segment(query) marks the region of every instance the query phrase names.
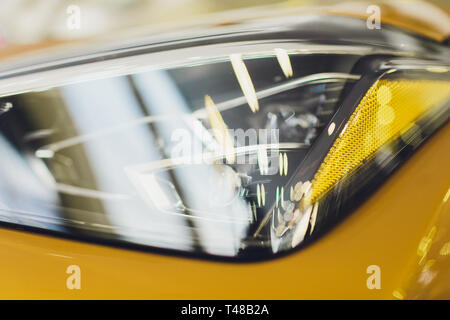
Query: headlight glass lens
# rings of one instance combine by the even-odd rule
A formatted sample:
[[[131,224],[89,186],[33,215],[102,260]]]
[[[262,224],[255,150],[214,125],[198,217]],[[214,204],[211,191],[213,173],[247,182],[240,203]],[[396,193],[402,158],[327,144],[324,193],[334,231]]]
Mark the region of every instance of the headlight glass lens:
[[[285,43],[281,45],[265,43],[262,50],[233,48],[233,53],[206,58],[189,58],[170,66],[145,67],[105,75],[101,71],[91,72],[88,78],[75,67],[69,68],[61,83],[39,85],[35,80],[59,71],[45,71],[11,78],[3,88],[0,112],[0,220],[7,225],[19,225],[78,238],[234,258],[265,258],[294,248],[323,230],[344,213],[354,197],[393,163],[400,163],[399,152],[418,145],[449,118],[450,77],[447,67],[441,65],[436,69],[413,65],[412,70],[388,66],[377,68],[371,66],[395,60],[392,55],[368,47],[330,45],[310,46]],[[126,61],[131,65],[150,64],[152,54]]]

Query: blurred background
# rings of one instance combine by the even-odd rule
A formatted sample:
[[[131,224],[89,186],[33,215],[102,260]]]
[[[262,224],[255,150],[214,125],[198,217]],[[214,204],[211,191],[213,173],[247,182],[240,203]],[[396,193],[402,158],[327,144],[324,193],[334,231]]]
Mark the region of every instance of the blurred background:
[[[295,9],[316,6],[340,5],[347,9],[358,8],[364,12],[367,6],[378,1],[308,0],[94,0],[2,0],[0,8],[0,58],[7,53],[24,50],[24,46],[29,48],[33,45],[58,42],[104,35],[111,37],[120,32],[137,29],[158,30],[157,26],[172,25],[186,21],[194,23],[213,13],[220,14],[227,11],[240,9],[245,12],[250,14],[266,9],[266,16],[269,11],[266,6],[284,9]],[[427,2],[432,2],[442,7],[449,7],[450,0],[434,0],[430,1],[414,0],[396,0],[394,1],[383,1],[391,6],[402,4],[402,10],[416,11],[419,16],[424,5],[427,6]],[[72,28],[68,27],[69,16],[79,14],[79,25]],[[434,14],[440,24],[450,23],[449,18],[436,10]]]
[[[2,46],[10,44],[18,44],[33,43],[49,39],[63,39],[89,36],[132,28],[188,19],[203,15],[207,13],[284,2],[277,0],[227,0],[223,1],[205,0],[77,0],[2,0],[0,8],[0,29]],[[81,28],[69,30],[66,25],[71,6],[79,6],[81,15]]]

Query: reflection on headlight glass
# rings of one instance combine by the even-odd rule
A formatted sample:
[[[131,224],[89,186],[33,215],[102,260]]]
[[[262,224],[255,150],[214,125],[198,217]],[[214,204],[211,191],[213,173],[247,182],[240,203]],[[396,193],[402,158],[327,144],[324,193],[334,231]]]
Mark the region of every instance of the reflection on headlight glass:
[[[295,166],[300,162],[334,113],[344,87],[352,84],[360,76],[348,74],[359,56],[345,55],[290,55],[280,49],[264,57],[247,59],[239,54],[219,62],[204,62],[198,65],[158,70],[67,85],[38,92],[24,93],[5,99],[12,108],[0,116],[0,145],[3,164],[0,168],[0,211],[2,220],[68,233],[123,241],[159,247],[202,252],[225,256],[237,256],[247,245],[269,249],[269,236],[257,228],[275,202],[282,206],[291,195],[283,187]]]
[[[165,69],[161,69],[71,84],[2,98],[0,113],[0,152],[2,159],[0,170],[0,220],[81,237],[223,256],[248,256],[281,251],[297,246],[315,225],[319,210],[318,205],[303,201],[311,191],[311,182],[292,183],[292,178],[300,163],[305,160],[316,140],[321,134],[332,135],[335,128],[329,124],[345,96],[361,76],[351,71],[361,57],[356,54],[288,54],[284,49],[277,49],[259,57],[236,54],[221,59]],[[289,233],[289,245],[282,239]]]

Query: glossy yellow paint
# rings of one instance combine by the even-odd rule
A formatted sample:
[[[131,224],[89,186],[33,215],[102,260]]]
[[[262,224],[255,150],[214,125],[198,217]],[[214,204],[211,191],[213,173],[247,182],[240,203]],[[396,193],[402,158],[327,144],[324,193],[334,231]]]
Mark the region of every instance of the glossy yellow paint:
[[[450,172],[447,167],[450,160],[450,124],[436,134],[375,193],[356,211],[317,242],[285,257],[265,262],[240,264],[206,261],[120,249],[0,228],[0,298],[62,298],[98,298],[211,299],[215,298],[232,299],[310,299],[323,298],[386,299],[405,298],[450,298],[450,243],[450,211],[449,200]],[[81,290],[70,290],[66,288],[67,266],[76,264],[81,267]],[[381,290],[369,290],[366,285],[368,275],[365,270],[371,265],[378,265],[381,269]]]

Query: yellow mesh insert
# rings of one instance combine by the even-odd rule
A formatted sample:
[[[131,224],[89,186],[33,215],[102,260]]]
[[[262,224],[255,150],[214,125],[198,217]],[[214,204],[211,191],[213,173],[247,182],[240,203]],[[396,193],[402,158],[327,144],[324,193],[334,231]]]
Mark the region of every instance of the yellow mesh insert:
[[[426,111],[432,107],[446,102],[450,97],[450,82],[446,81],[428,80],[379,80],[370,88],[350,118],[345,129],[336,140],[324,160],[312,181],[311,200],[316,201],[333,187],[336,183],[362,164],[363,160],[371,157],[377,149],[386,143],[395,139],[406,129],[410,126]]]

